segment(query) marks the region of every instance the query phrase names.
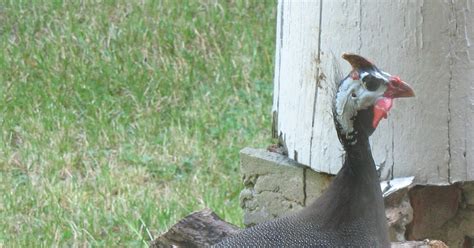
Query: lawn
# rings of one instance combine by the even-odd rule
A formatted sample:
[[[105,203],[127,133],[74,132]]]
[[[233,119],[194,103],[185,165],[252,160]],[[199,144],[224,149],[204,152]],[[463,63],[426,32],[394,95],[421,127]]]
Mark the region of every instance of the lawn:
[[[0,247],[103,246],[145,246],[154,237],[181,218],[193,211],[209,206],[228,221],[240,225],[242,213],[239,204],[239,193],[242,188],[239,172],[239,150],[246,146],[264,147],[271,142],[271,107],[276,5],[275,1],[206,1],[146,0],[62,1],[58,0],[32,1],[6,0],[0,2],[0,120],[1,124],[0,165]]]

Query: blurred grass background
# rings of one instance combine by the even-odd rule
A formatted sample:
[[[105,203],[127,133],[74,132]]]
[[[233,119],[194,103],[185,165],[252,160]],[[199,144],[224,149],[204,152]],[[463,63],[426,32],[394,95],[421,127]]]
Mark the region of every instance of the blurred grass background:
[[[120,0],[86,1],[36,0],[30,1],[2,0],[0,4],[0,111],[1,133],[0,160],[0,246],[11,247],[92,246],[144,246],[155,236],[192,211],[210,207],[228,221],[241,225],[241,211],[238,198],[241,187],[238,151],[245,146],[262,147],[270,144],[272,86],[276,1],[230,1]]]

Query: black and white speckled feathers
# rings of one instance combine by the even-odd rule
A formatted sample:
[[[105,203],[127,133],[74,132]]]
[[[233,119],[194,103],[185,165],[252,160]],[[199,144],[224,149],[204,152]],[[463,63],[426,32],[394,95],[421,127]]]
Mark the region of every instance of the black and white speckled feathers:
[[[244,230],[240,233],[226,239],[215,247],[389,247],[388,229],[385,217],[383,200],[378,178],[372,156],[366,131],[362,131],[357,134],[357,143],[346,148],[346,159],[343,167],[329,187],[320,198],[302,210],[292,215],[266,222]],[[355,129],[359,128],[365,122],[361,119],[355,118]],[[366,118],[367,113],[359,113]]]

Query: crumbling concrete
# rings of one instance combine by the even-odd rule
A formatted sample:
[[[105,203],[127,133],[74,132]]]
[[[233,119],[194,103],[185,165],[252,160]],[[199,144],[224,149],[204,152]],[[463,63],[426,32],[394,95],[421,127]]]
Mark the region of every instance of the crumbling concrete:
[[[439,186],[410,185],[413,179],[408,178],[404,179],[398,179],[388,182],[392,185],[387,192],[387,183],[380,184],[384,192],[387,219],[390,227],[390,234],[392,241],[421,240],[428,239],[433,240],[438,239],[444,241],[451,247],[469,247],[474,237],[474,182],[456,183],[451,185]],[[333,176],[315,171],[290,159],[286,156],[261,149],[244,148],[241,152],[241,170],[245,187],[241,194],[241,206],[244,210],[244,225],[250,226],[279,217],[300,209],[320,196],[329,184]]]
[[[412,240],[423,239],[428,237],[432,230],[438,229],[455,216],[458,210],[461,198],[461,189],[456,185],[448,185],[446,186],[416,186],[411,189],[409,193],[410,203],[414,213],[412,222],[407,227],[407,239]]]
[[[305,194],[304,167],[282,155],[255,149],[246,148],[241,151],[241,171],[245,188],[240,194],[241,206],[244,210],[244,225],[251,226],[260,222],[278,217],[293,210],[301,209],[304,205],[306,196]]]
[[[300,209],[320,195],[330,182],[332,176],[315,172],[309,168],[294,161],[283,155],[259,149],[246,148],[241,151],[241,171],[244,184],[244,188],[240,196],[241,206],[244,210],[244,225],[249,226],[287,214]]]
[[[409,187],[413,183],[414,177],[406,178],[397,179],[389,181],[385,181],[381,183],[381,187],[383,190],[385,208],[386,208],[385,212],[387,217],[387,221],[389,226],[389,235],[392,241],[405,241],[405,237],[406,227],[412,221],[413,217],[413,210],[410,204],[408,195]]]
[[[474,227],[474,182],[466,182],[462,183],[457,183],[447,186],[425,186],[430,190],[419,190],[409,198],[414,198],[424,191],[424,194],[419,197],[431,202],[432,206],[423,208],[417,210],[420,206],[414,207],[414,223],[410,225],[412,232],[407,232],[407,238],[415,238],[419,239],[424,238],[442,240],[451,247],[473,247]],[[415,217],[418,215],[422,216],[422,218]],[[436,198],[437,201],[431,200]]]
[[[313,170],[309,168],[305,168],[304,170],[305,176],[305,205],[309,204],[320,196],[329,185],[333,177],[333,176],[328,174],[322,173],[318,173]]]

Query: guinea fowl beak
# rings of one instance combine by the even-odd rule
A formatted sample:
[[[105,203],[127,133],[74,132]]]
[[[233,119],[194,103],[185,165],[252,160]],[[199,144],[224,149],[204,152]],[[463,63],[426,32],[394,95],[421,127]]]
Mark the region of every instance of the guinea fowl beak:
[[[403,81],[399,77],[391,76],[387,84],[387,88],[385,92],[383,97],[379,98],[376,102],[374,106],[374,113],[373,120],[372,124],[373,128],[376,128],[382,118],[387,118],[388,113],[392,106],[393,98],[410,97],[414,97],[415,95],[414,91],[410,85]]]
[[[413,97],[416,95],[415,94],[413,90],[410,85],[403,81],[398,77],[394,76],[391,76],[387,85],[387,89],[384,94],[385,97],[394,98],[409,97]]]

